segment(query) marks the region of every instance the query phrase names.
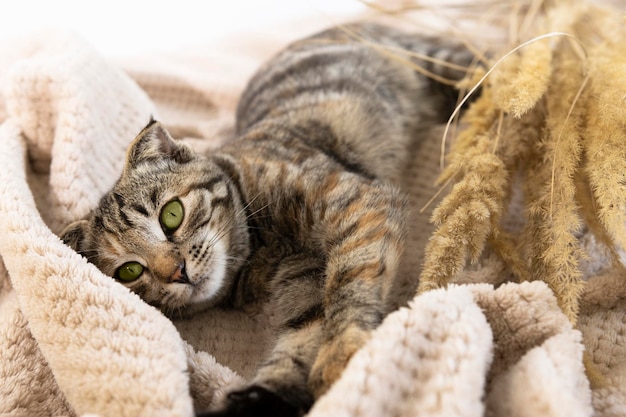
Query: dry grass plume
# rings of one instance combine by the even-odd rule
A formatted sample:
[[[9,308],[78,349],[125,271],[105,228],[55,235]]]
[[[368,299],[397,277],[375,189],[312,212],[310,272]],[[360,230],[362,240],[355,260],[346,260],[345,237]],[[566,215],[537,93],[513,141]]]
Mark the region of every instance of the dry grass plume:
[[[480,44],[475,38],[464,36],[461,25],[450,21],[449,32],[461,39],[481,57],[488,56],[480,83],[480,94],[461,118],[463,127],[455,137],[446,130],[442,143],[451,142],[439,183],[447,194],[431,214],[436,227],[427,247],[418,292],[445,286],[482,255],[487,247],[499,256],[516,280],[544,280],[554,292],[561,308],[574,323],[578,318],[578,300],[584,285],[580,264],[585,254],[578,240],[582,232],[588,230],[606,247],[615,267],[625,270],[619,256],[619,251],[626,251],[626,84],[626,30],[624,17],[619,10],[605,9],[590,2],[557,0],[528,0],[515,2],[476,1],[473,8],[465,2],[454,11],[501,30],[492,38],[506,41]],[[525,224],[519,234],[504,231],[502,221],[507,212],[512,188],[522,184]],[[424,1],[401,1],[392,6],[386,2],[385,12],[397,16],[403,10],[437,13],[447,5]]]

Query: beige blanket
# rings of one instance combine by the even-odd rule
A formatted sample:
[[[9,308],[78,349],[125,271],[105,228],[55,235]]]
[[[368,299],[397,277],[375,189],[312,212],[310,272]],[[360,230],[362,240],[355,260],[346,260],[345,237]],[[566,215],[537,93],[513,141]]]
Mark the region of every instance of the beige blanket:
[[[187,321],[173,323],[62,244],[56,235],[69,222],[86,214],[117,178],[127,146],[152,113],[177,135],[199,149],[210,149],[230,134],[237,95],[246,79],[264,58],[301,33],[294,29],[274,38],[230,42],[201,51],[110,62],[76,36],[54,33],[40,34],[0,48],[0,416],[192,416],[194,407],[204,408],[218,401],[225,390],[244,381],[271,344],[271,311],[210,311]],[[580,323],[576,330],[558,308],[550,289],[541,282],[492,286],[501,280],[499,268],[487,257],[462,277],[465,282],[482,282],[433,291],[412,299],[426,241],[431,231],[427,213],[417,212],[437,191],[432,185],[438,169],[440,131],[434,132],[415,149],[415,163],[404,184],[415,209],[410,224],[409,249],[403,263],[397,293],[398,303],[410,302],[389,316],[351,361],[342,378],[311,410],[310,416],[626,416],[626,287],[622,278],[604,270],[604,255],[595,252],[593,238],[584,239],[592,256],[585,266],[589,280],[583,299]],[[598,386],[591,387],[582,362],[585,349],[601,377]]]

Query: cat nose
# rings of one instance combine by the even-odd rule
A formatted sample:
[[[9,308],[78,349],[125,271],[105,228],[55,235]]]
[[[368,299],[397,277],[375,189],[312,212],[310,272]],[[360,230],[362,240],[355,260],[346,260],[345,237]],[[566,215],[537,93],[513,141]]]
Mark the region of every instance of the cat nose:
[[[185,261],[178,263],[176,269],[173,274],[169,277],[169,282],[172,283],[190,283],[190,282],[187,275],[185,267]]]

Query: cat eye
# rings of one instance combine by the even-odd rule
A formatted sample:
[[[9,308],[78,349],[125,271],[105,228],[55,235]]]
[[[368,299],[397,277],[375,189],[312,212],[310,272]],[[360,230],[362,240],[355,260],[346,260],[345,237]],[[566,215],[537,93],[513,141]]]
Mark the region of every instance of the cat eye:
[[[131,261],[124,264],[117,269],[114,275],[116,279],[126,282],[131,282],[137,279],[142,275],[144,268],[141,264],[137,262]]]
[[[184,216],[184,209],[182,203],[177,199],[169,202],[164,206],[161,212],[160,217],[160,221],[161,225],[166,232],[174,232],[181,224],[183,220]]]

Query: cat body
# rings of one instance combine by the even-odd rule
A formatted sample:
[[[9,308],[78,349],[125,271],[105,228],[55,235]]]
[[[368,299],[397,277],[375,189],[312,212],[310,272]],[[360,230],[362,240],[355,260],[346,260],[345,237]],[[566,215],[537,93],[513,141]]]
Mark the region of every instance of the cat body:
[[[249,303],[264,302],[275,316],[277,343],[246,388],[229,394],[224,407],[213,415],[301,415],[339,376],[349,359],[388,312],[388,297],[404,245],[406,198],[396,185],[407,163],[408,148],[429,127],[446,119],[451,112],[451,88],[445,88],[403,63],[351,37],[347,32],[337,27],[290,45],[260,69],[243,92],[237,112],[236,137],[208,155],[200,155],[172,139],[159,122],[151,121],[135,140],[128,153],[126,167],[117,183],[88,217],[72,224],[62,233],[63,239],[107,274],[112,276],[170,316],[189,315],[213,306],[242,307]],[[413,36],[376,24],[359,24],[346,27],[379,44],[410,50],[467,66],[472,58],[468,51],[419,36]],[[429,71],[458,80],[463,74],[439,65],[419,62]]]

